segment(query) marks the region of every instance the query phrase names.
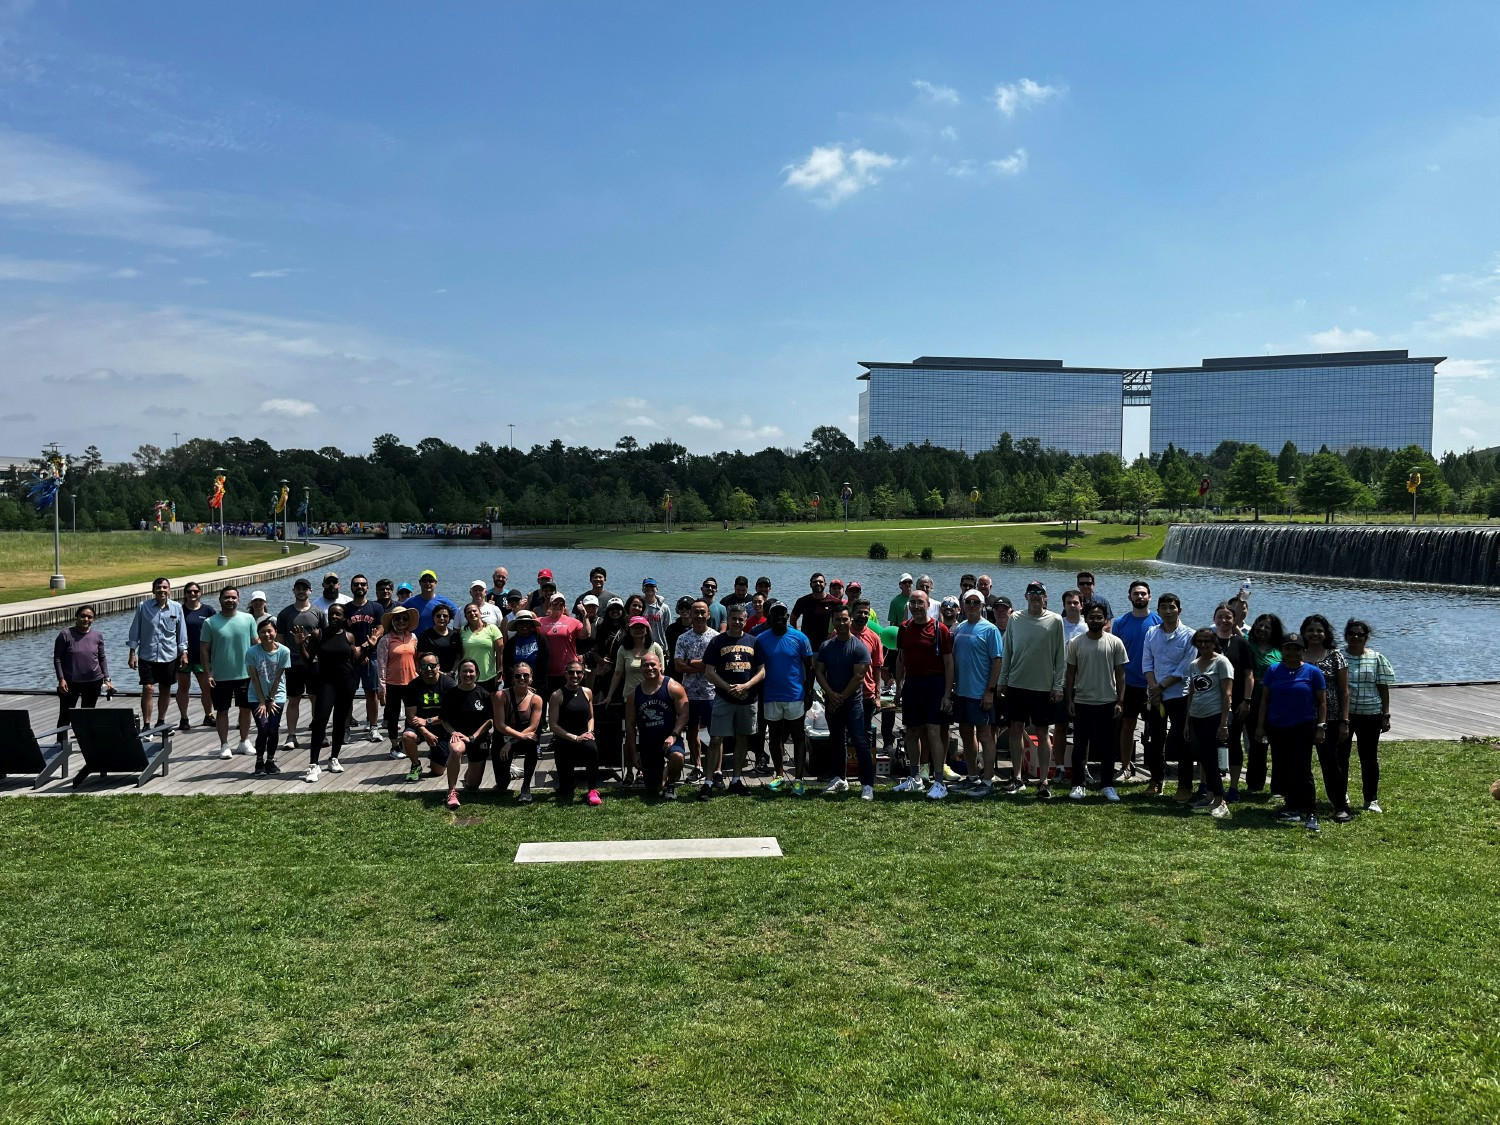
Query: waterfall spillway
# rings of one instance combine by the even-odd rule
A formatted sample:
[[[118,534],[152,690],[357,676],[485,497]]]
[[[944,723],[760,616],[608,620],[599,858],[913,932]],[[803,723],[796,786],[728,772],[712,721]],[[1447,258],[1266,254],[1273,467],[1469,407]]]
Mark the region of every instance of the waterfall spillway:
[[[1500,586],[1500,528],[1472,527],[1407,527],[1391,525],[1220,525],[1176,525],[1169,528],[1160,557],[1163,561],[1217,568],[1237,573],[1245,571],[1472,586]]]

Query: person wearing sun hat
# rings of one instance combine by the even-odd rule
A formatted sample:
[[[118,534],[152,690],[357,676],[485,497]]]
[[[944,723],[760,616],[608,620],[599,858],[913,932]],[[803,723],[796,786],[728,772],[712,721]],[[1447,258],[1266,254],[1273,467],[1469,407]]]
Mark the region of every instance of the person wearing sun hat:
[[[402,602],[403,607],[415,609],[419,616],[414,632],[419,635],[432,626],[432,612],[436,605],[447,605],[457,620],[461,616],[458,605],[446,596],[437,593],[438,578],[434,570],[428,569],[421,572],[418,581],[420,592]]]
[[[418,676],[417,664],[418,640],[413,628],[418,616],[417,610],[397,606],[383,613],[381,621],[381,635],[377,643],[374,656],[377,678],[377,699],[383,707],[383,723],[393,751],[401,750],[401,718],[407,688]]]

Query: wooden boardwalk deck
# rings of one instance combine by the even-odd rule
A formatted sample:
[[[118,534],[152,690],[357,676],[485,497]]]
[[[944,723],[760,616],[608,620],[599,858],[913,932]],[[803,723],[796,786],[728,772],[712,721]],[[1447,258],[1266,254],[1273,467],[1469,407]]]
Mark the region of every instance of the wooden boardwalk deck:
[[[237,755],[231,760],[219,760],[216,733],[195,727],[191,732],[175,736],[169,777],[153,779],[138,789],[129,778],[112,776],[104,781],[91,778],[80,792],[73,789],[70,780],[55,779],[32,791],[29,780],[16,777],[0,779],[0,796],[47,796],[84,794],[219,795],[253,794],[266,795],[342,792],[377,793],[393,789],[441,792],[446,784],[440,777],[406,782],[407,762],[389,759],[387,742],[370,743],[359,732],[340,756],[346,772],[337,775],[324,772],[319,782],[308,784],[301,779],[309,757],[305,749],[277,753],[283,774],[258,778],[252,775],[254,757]],[[1464,735],[1500,735],[1500,687],[1500,683],[1402,686],[1393,690],[1391,740],[1429,739],[1455,740]],[[50,729],[56,716],[56,699],[49,695],[8,695],[2,705],[27,708],[35,730]],[[552,759],[545,735],[535,785],[543,790],[552,786]],[[135,708],[134,699],[119,698],[110,706]],[[194,699],[191,710],[195,720],[202,715]],[[304,705],[302,719],[305,725],[311,705]],[[299,731],[301,744],[306,747],[306,728]],[[81,768],[81,758],[74,752],[74,769]],[[356,702],[356,715],[362,714],[362,704]]]

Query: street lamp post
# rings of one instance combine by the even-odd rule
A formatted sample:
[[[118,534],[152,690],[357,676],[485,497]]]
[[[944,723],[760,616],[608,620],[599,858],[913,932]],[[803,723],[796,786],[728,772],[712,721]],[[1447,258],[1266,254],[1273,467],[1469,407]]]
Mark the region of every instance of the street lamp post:
[[[843,506],[844,524],[844,531],[846,534],[848,530],[849,510],[849,505],[852,498],[852,486],[846,481],[843,485],[841,493],[841,498]]]
[[[218,515],[220,546],[220,550],[217,560],[217,566],[224,567],[228,565],[225,537],[224,501],[222,493],[219,497]],[[216,478],[226,476],[227,470],[222,467],[216,467],[214,471]]]
[[[54,516],[54,571],[49,580],[49,588],[56,593],[66,589],[66,581],[61,571],[60,552],[60,514],[59,510],[60,496],[54,493],[52,497],[52,505]],[[45,447],[53,473],[60,478],[62,474],[63,459],[55,442]]]
[[[1287,511],[1288,523],[1292,522],[1294,512],[1296,477],[1294,475],[1288,477]]]
[[[1409,474],[1407,487],[1412,496],[1412,521],[1414,527],[1417,522],[1418,491],[1421,483],[1421,473],[1414,467]]]
[[[304,486],[304,497],[300,519],[303,533],[302,538],[304,546],[308,544],[308,534],[310,530],[310,486]]]
[[[282,555],[288,555],[290,549],[287,534],[287,510],[290,504],[283,498],[289,498],[289,481],[284,478],[280,481],[280,491],[277,498],[281,504],[282,525],[281,550]]]
[[[71,529],[72,533],[76,534],[76,493],[70,493],[71,509]]]

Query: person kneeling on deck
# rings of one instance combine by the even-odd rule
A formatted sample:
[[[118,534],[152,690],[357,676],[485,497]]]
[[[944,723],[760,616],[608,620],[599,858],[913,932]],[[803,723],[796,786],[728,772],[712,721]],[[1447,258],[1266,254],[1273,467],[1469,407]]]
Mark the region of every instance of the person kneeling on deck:
[[[448,809],[459,808],[458,781],[461,762],[472,749],[482,749],[493,724],[491,694],[478,686],[478,668],[474,660],[465,658],[457,665],[457,684],[444,693],[439,722],[445,736],[434,749],[434,761],[445,760],[449,790],[446,802]]]
[[[683,733],[688,717],[688,699],[682,684],[663,678],[661,658],[652,647],[640,660],[641,683],[625,697],[627,754],[641,763],[647,791],[669,800],[676,800],[676,787],[682,771],[684,759]]]
[[[456,679],[442,674],[439,657],[431,652],[422,654],[417,664],[418,677],[402,690],[405,709],[405,726],[400,738],[400,745],[411,765],[406,777],[408,781],[418,781],[423,776],[419,753],[425,745],[431,761],[430,777],[442,774],[446,756],[439,760],[439,746],[445,742],[440,721],[444,693],[456,685]]]

